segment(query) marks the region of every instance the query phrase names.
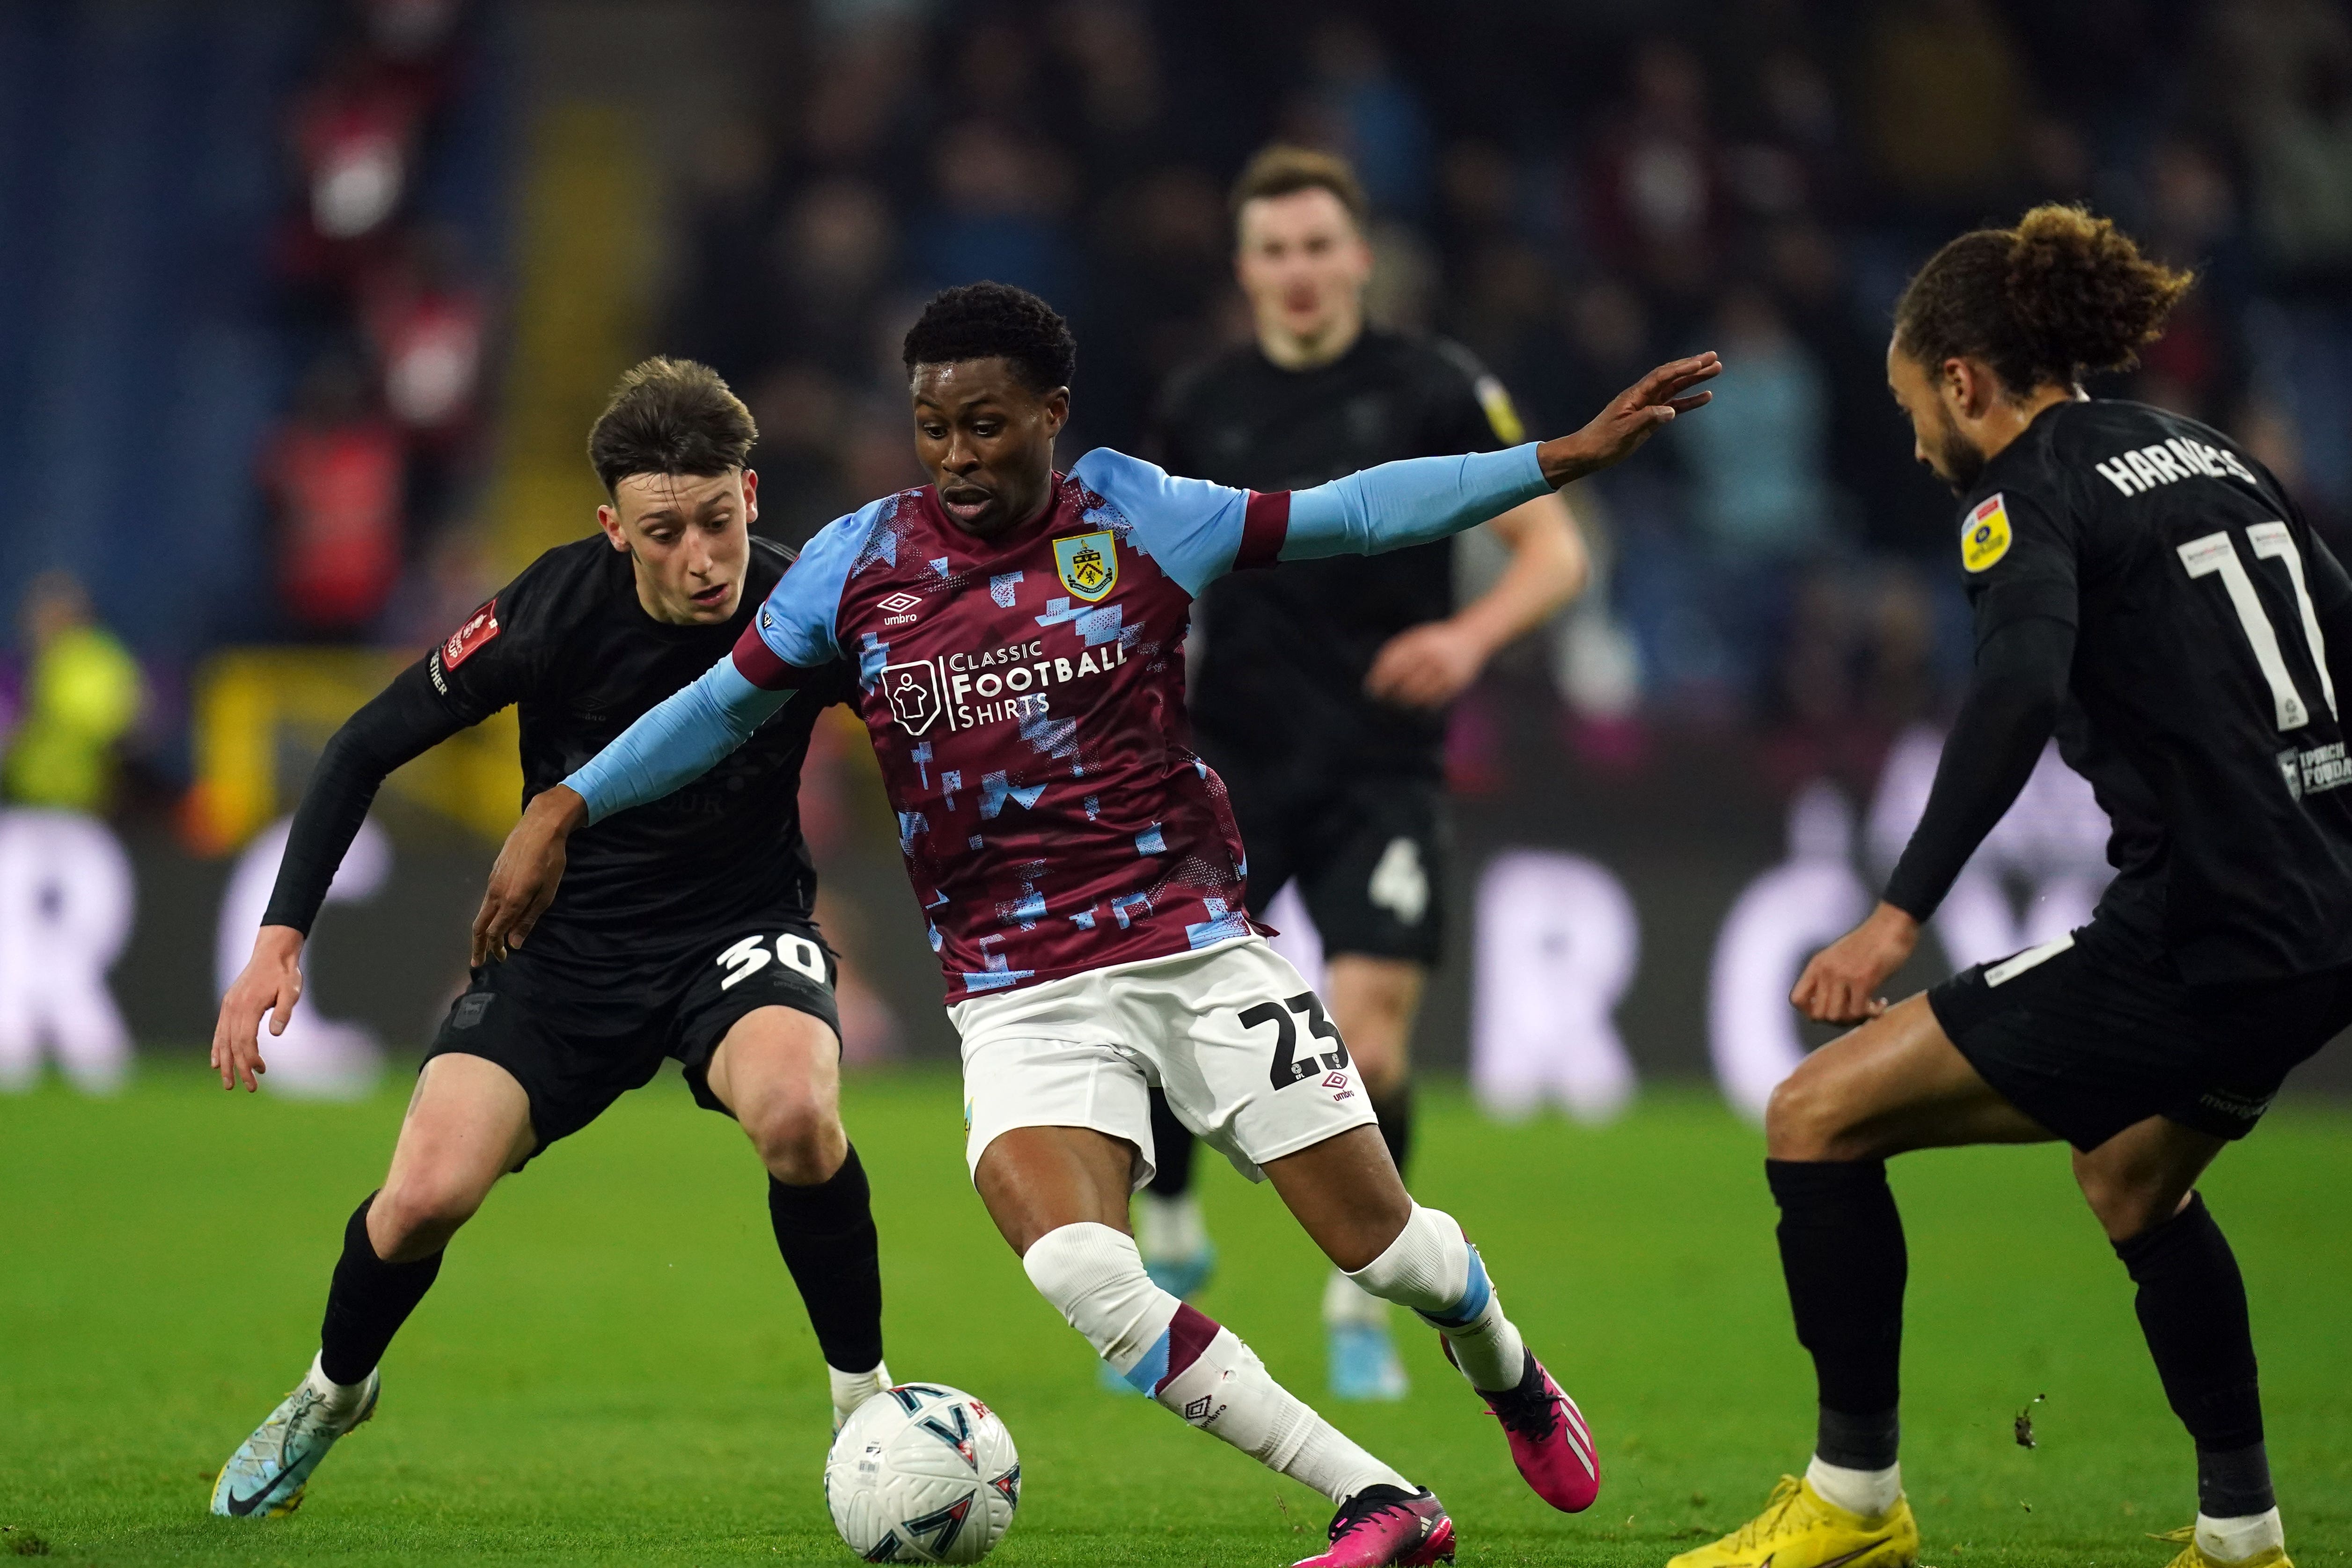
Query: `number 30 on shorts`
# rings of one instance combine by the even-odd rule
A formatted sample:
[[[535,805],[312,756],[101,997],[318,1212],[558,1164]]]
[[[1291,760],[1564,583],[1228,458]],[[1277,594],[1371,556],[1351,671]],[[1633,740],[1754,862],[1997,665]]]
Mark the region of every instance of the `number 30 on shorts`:
[[[1236,1019],[1245,1028],[1254,1029],[1263,1024],[1273,1023],[1277,1031],[1269,1077],[1273,1088],[1278,1090],[1314,1076],[1319,1070],[1338,1070],[1350,1066],[1350,1058],[1339,1031],[1326,1017],[1319,998],[1307,991],[1280,1003],[1264,1002],[1239,1012]],[[1330,1043],[1331,1049],[1318,1056],[1311,1049],[1305,1060],[1296,1059],[1297,1035],[1292,1014],[1307,1018],[1309,1035]]]
[[[752,935],[732,944],[717,955],[716,963],[730,971],[720,983],[722,993],[763,969],[775,961],[824,986],[828,982],[824,952],[813,941],[786,932],[774,937],[772,951],[764,935]]]

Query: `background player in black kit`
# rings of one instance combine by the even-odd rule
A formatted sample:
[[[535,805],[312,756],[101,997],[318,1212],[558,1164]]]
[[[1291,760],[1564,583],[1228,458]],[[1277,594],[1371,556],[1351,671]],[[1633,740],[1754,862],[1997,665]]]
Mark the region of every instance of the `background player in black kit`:
[[[373,1410],[382,1352],[437,1275],[445,1246],[497,1182],[677,1058],[698,1104],[736,1117],[766,1165],[772,1225],[829,1366],[835,1422],[884,1384],[877,1241],[865,1173],[839,1122],[835,963],[810,916],[815,884],[796,810],[800,772],[814,721],[852,686],[846,665],[694,785],[573,837],[562,893],[533,931],[529,950],[476,971],[431,1046],[383,1184],[351,1215],[310,1373],[223,1468],[212,1511],[244,1516],[290,1512],[325,1449]],[[383,778],[404,762],[510,703],[519,703],[526,798],[561,779],[732,647],[790,562],[786,551],[751,536],[758,479],[743,463],[757,435],[748,410],[707,366],[655,358],[631,370],[590,435],[589,454],[612,501],[598,511],[604,532],[550,551],[348,721],[328,745],[296,816],[253,958],[223,1001],[212,1057],[225,1087],[255,1087],[259,1018],[280,1033],[302,989],[298,961],[306,933]]]
[[[1918,1147],[2065,1139],[2080,1186],[2137,1289],[2137,1311],[2168,1398],[2197,1446],[2199,1510],[2174,1568],[2286,1563],[2266,1457],[2245,1290],[2231,1249],[2193,1184],[2226,1142],[2250,1132],[2284,1078],[2352,1017],[2352,799],[2338,701],[2352,682],[2352,582],[2269,473],[2216,431],[2154,407],[2082,397],[2083,373],[2127,365],[2191,280],[2148,262],[2106,221],[2045,205],[2011,228],[1963,235],[1932,258],[1901,300],[1887,367],[1922,458],[1962,496],[1958,544],[1978,632],[1974,679],[1944,751],[1926,812],[1873,915],[1809,963],[1791,998],[1816,1020],[1867,1023],[1814,1054],[1776,1091],[1768,1111],[1769,1173],[1795,1322],[1820,1379],[1820,1437],[1811,1469],[1741,1533],[1674,1561],[1681,1568],[1913,1564],[1919,1544],[1896,1465],[1898,1366],[1906,1253],[1883,1161]],[[1892,1007],[1876,998],[1979,843],[2011,804],[2053,732],[2112,818],[2115,878],[2090,923],[2064,938],[1965,973]]]
[[[1256,916],[1294,878],[1326,948],[1330,1015],[1349,1044],[1399,1170],[1406,1168],[1412,1126],[1407,1050],[1428,968],[1439,959],[1444,931],[1443,750],[1446,708],[1499,648],[1539,625],[1582,587],[1587,558],[1563,501],[1547,495],[1491,521],[1511,563],[1492,589],[1456,612],[1451,541],[1382,555],[1301,562],[1218,581],[1199,607],[1203,648],[1190,679],[1197,744],[1225,782],[1247,852],[1249,910]],[[1275,144],[1253,158],[1233,189],[1236,274],[1252,307],[1255,340],[1179,374],[1160,410],[1160,458],[1174,471],[1263,491],[1308,487],[1388,461],[1513,446],[1525,436],[1503,387],[1459,346],[1367,327],[1362,299],[1372,270],[1362,189],[1346,162],[1320,152]],[[1192,1138],[1154,1093],[1158,1173],[1139,1204],[1138,1239],[1164,1287],[1181,1296],[1200,1287],[1213,1256],[1190,1193]],[[1332,1392],[1341,1399],[1402,1398],[1405,1376],[1387,1336],[1387,1308],[1334,1271],[1325,1295]]]

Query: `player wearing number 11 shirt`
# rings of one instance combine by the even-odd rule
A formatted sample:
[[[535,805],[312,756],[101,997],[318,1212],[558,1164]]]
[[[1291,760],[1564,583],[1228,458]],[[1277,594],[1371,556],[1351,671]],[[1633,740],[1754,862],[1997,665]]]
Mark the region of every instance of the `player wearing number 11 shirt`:
[[[905,342],[917,449],[935,482],[873,503],[817,534],[731,655],[533,804],[500,854],[476,931],[484,957],[524,937],[561,877],[564,836],[653,803],[715,764],[837,658],[857,661],[858,693],[963,1047],[968,1158],[980,1195],[1035,1285],[1118,1373],[1161,1405],[1339,1504],[1321,1564],[1428,1563],[1454,1559],[1454,1528],[1435,1499],[1352,1442],[1277,1384],[1238,1337],[1152,1283],[1128,1229],[1129,1194],[1152,1173],[1149,1089],[1250,1178],[1268,1180],[1331,1260],[1374,1295],[1418,1310],[1501,1420],[1521,1475],[1553,1506],[1576,1511],[1597,1496],[1601,1469],[1582,1417],[1522,1342],[1457,1223],[1413,1203],[1396,1173],[1342,1041],[1317,996],[1245,916],[1246,858],[1219,779],[1190,746],[1181,671],[1191,602],[1215,578],[1288,559],[1399,548],[1465,530],[1628,454],[1659,426],[1706,401],[1711,355],[1661,367],[1575,436],[1499,452],[1391,463],[1312,489],[1263,495],[1185,479],[1108,449],[1055,473],[1052,444],[1068,416],[1076,343],[1050,306],[1017,289],[981,283],[935,298]]]
[[[1874,914],[1809,963],[1792,999],[1816,1019],[1861,1025],[1804,1061],[1767,1110],[1768,1173],[1798,1338],[1816,1361],[1820,1426],[1811,1467],[1741,1531],[1675,1560],[1675,1568],[1898,1568],[1917,1562],[1918,1540],[1895,1456],[1906,1247],[1885,1159],[1918,1147],[2061,1139],[2073,1145],[2075,1178],[2136,1287],[2137,1315],[2170,1403],[2196,1444],[2199,1507],[2174,1568],[2284,1568],[2284,1533],[2268,1468],[2245,1291],[2230,1247],[2194,1184],[2227,1142],[2250,1133],[2290,1070],[2352,1021],[2352,785],[2341,704],[2352,699],[2352,581],[2272,476],[2220,432],[2153,406],[2083,396],[2084,373],[2126,365],[2192,280],[2147,260],[2107,221],[2054,205],[1947,244],[1906,290],[1888,356],[1889,384],[1914,423],[1918,454],[1961,496],[1954,544],[1977,624],[1976,674],[1944,750],[1927,807]],[[2112,818],[2114,878],[2089,924],[2063,938],[1966,972],[1891,1007],[1877,996],[1979,842],[2012,803],[2053,735]]]

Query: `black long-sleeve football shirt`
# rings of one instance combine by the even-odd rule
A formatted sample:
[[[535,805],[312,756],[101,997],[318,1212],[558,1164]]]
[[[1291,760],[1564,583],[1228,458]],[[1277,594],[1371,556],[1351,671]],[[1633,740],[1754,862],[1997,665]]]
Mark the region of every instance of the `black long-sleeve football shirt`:
[[[334,874],[385,775],[443,740],[510,704],[520,704],[523,801],[562,781],[649,709],[726,657],[792,559],[780,546],[754,537],[739,610],[726,623],[688,627],[655,621],[637,600],[631,561],[599,534],[547,552],[422,660],[404,670],[331,739],[297,811],[264,922],[309,931]],[[572,835],[566,874],[556,900],[533,932],[532,946],[590,955],[632,950],[656,927],[702,928],[782,909],[804,917],[814,897],[814,875],[802,835],[796,797],[802,764],[818,712],[850,691],[855,677],[844,662],[807,687],[715,769],[666,798],[625,812]]]
[[[2113,825],[2108,857],[2119,872],[2099,905],[2098,923],[2200,984],[2279,978],[2352,963],[2352,768],[2338,703],[2352,700],[2352,581],[2271,475],[2225,437],[2194,421],[2139,404],[2103,400],[2053,405],[1990,463],[1960,509],[1960,552],[1977,626],[1977,674],[1942,755],[1927,809],[1888,883],[1886,900],[1922,920],[1933,913],[1974,849],[2012,802],[2053,730],[2063,759],[2088,780]]]

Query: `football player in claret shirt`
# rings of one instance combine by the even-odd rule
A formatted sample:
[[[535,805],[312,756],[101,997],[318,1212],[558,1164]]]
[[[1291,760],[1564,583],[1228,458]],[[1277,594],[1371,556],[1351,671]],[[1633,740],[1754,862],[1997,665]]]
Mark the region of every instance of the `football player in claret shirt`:
[[[866,1177],[839,1121],[835,964],[811,916],[815,884],[796,811],[800,770],[817,714],[855,689],[847,664],[810,668],[803,698],[700,783],[574,837],[571,877],[525,957],[476,972],[433,1040],[382,1187],[352,1213],[330,1287],[319,1352],[306,1378],[229,1460],[215,1486],[213,1511],[248,1518],[290,1512],[328,1447],[374,1410],[380,1357],[438,1274],[445,1247],[497,1183],[677,1058],[697,1103],[736,1118],[765,1165],[771,1224],[826,1360],[835,1424],[889,1380],[882,1363],[880,1283]],[[252,959],[223,999],[212,1053],[225,1089],[267,1070],[257,1043],[263,1016],[280,1033],[301,992],[299,953],[334,875],[384,776],[414,756],[509,704],[519,704],[525,791],[543,792],[730,648],[786,570],[788,552],[751,535],[758,479],[743,464],[757,434],[746,408],[707,366],[656,358],[631,370],[591,432],[588,454],[608,493],[600,532],[548,552],[350,720],[330,742],[297,813]]]
[[[1510,552],[1510,563],[1488,590],[1456,611],[1452,540],[1370,555],[1339,555],[1221,577],[1197,607],[1201,646],[1190,675],[1191,710],[1202,752],[1223,779],[1252,862],[1248,912],[1259,915],[1294,880],[1327,954],[1326,994],[1400,1173],[1407,1171],[1412,1121],[1408,1048],[1427,972],[1443,955],[1444,711],[1497,650],[1541,624],[1580,589],[1589,567],[1562,498],[1547,492],[1487,521],[1486,528]],[[1307,487],[1395,459],[1494,449],[1525,438],[1503,386],[1461,346],[1369,327],[1363,311],[1373,257],[1360,229],[1367,201],[1349,164],[1329,153],[1276,144],[1253,158],[1234,184],[1235,272],[1253,310],[1255,338],[1178,375],[1160,413],[1160,457],[1173,471],[1266,491]],[[1214,1257],[1190,1187],[1192,1137],[1154,1094],[1155,1175],[1137,1199],[1138,1241],[1153,1278],[1181,1297],[1198,1289]],[[1407,1379],[1389,1336],[1389,1308],[1334,1269],[1323,1295],[1331,1390],[1342,1399],[1401,1399]]]
[[[2288,1072],[2352,1021],[2352,784],[2339,703],[2352,695],[2352,581],[2273,477],[2228,437],[2154,406],[2084,397],[2084,374],[2122,367],[2157,333],[2190,279],[2147,261],[2113,225],[2071,207],[2042,206],[2011,228],[1964,234],[1932,257],[1899,301],[1887,363],[1891,388],[1914,424],[1916,453],[1961,496],[1955,543],[1976,624],[1976,664],[1921,819],[1873,914],[1808,963],[1791,997],[1814,1020],[1861,1026],[1808,1058],[1769,1103],[1767,1168],[1797,1334],[1816,1363],[1820,1417],[1814,1458],[1756,1521],[1674,1568],[1908,1568],[1920,1544],[1897,1465],[1898,1367],[1907,1254],[1884,1161],[1914,1148],[2065,1140],[2080,1187],[2137,1289],[2137,1312],[2168,1400],[2196,1445],[2198,1510],[2173,1568],[2283,1568],[2287,1560],[2267,1461],[2245,1290],[2231,1251],[2195,1183],[2227,1143],[2252,1131]],[[2011,805],[2053,735],[2111,817],[2114,877],[2088,925],[1890,1005],[1878,997],[1977,847]]]
[[[1338,1502],[1327,1564],[1429,1563],[1453,1555],[1453,1528],[1434,1498],[1350,1441],[1279,1385],[1239,1338],[1150,1281],[1128,1227],[1129,1195],[1153,1171],[1147,1089],[1162,1087],[1176,1115],[1251,1179],[1267,1179],[1326,1254],[1370,1292],[1421,1312],[1501,1420],[1521,1474],[1559,1509],[1589,1507],[1601,1474],[1584,1420],[1522,1342],[1456,1221],[1414,1204],[1396,1173],[1344,1043],[1320,1000],[1246,917],[1244,852],[1218,777],[1189,746],[1181,652],[1192,599],[1215,577],[1286,559],[1399,547],[1465,529],[1628,454],[1663,423],[1706,400],[1711,355],[1655,370],[1576,436],[1496,453],[1396,463],[1297,493],[1253,493],[1178,477],[1106,448],[1055,474],[1052,445],[1068,415],[1076,344],[1046,303],[1015,288],[979,283],[937,296],[905,339],[918,450],[934,482],[872,503],[819,531],[729,658],[532,804],[499,856],[476,928],[477,956],[488,959],[526,936],[562,876],[564,837],[641,809],[710,767],[840,658],[858,662],[859,696],[962,1045],[970,1167],[982,1202],[1037,1288],[1121,1374],[1169,1409]]]

